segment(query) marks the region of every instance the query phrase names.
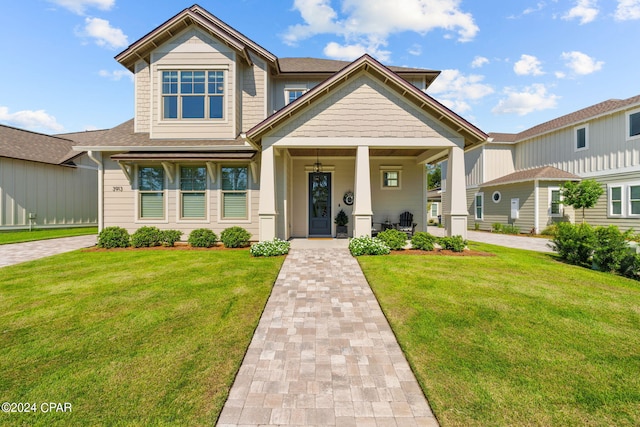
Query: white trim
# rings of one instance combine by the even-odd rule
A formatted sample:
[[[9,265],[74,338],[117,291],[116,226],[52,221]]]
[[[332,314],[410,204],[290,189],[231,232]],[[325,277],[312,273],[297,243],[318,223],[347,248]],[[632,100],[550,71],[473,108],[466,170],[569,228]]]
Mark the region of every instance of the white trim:
[[[552,218],[556,218],[563,217],[564,209],[562,202],[563,199],[560,187],[547,187],[548,191],[548,216]],[[559,199],[560,203],[558,205],[558,213],[552,213],[552,195],[554,191],[559,191]]]
[[[431,137],[421,138],[403,138],[383,137],[379,138],[361,137],[339,137],[335,138],[319,137],[265,137],[263,140],[263,147],[270,146],[295,147],[328,147],[341,148],[362,146],[391,148],[406,147],[428,148],[439,147],[461,147],[464,143],[464,138],[458,138]]]
[[[625,185],[621,183],[617,183],[613,184],[607,184],[607,218],[625,218],[625,205],[624,201],[625,193]],[[620,214],[614,214],[613,211],[612,202],[613,202],[611,193],[613,188],[620,188]]]
[[[630,116],[636,114],[640,113],[640,109],[634,109],[636,110],[631,110],[626,112],[625,115],[625,137],[626,141],[631,141],[640,139],[640,134],[632,136],[630,134]]]
[[[496,204],[500,203],[502,199],[502,196],[500,191],[497,190],[492,193],[491,200]],[[496,193],[498,195],[498,199],[496,201],[495,197]]]
[[[619,175],[623,174],[636,172],[640,172],[640,166],[636,165],[637,166],[632,166],[621,168],[610,169],[594,172],[582,173],[579,175],[583,178],[592,178],[606,176]]]
[[[296,86],[290,87],[286,87],[285,85],[284,92],[284,100],[285,106],[289,104],[294,101],[289,101],[289,98],[288,93],[291,92],[302,92],[300,96],[303,96],[308,90],[307,88],[295,87]]]
[[[151,224],[155,223],[162,224],[169,224],[169,210],[167,176],[163,173],[163,202],[164,218],[141,218],[139,214],[140,204],[139,175],[139,167],[161,167],[164,173],[164,168],[160,165],[153,165],[143,164],[135,164],[134,188],[133,192],[134,196],[134,224]]]
[[[640,182],[634,182],[627,184],[627,206],[626,217],[631,218],[639,218],[640,214],[633,214],[632,211],[631,187],[640,187]],[[636,201],[640,201],[640,199],[635,199]]]
[[[573,132],[573,136],[574,136],[573,140],[574,146],[574,152],[584,151],[589,149],[589,124],[587,123],[585,124],[574,127]],[[582,129],[586,130],[585,131],[585,146],[583,147],[578,147],[578,131]]]
[[[309,231],[310,214],[309,207],[310,202],[309,185],[310,174],[316,172],[313,170],[307,170],[305,167],[305,173],[306,177],[305,184],[305,227],[306,237],[310,236]],[[335,185],[334,181],[335,175],[334,170],[322,170],[321,173],[326,173],[330,174],[331,180],[331,192],[330,196],[331,198],[330,205],[331,211],[330,215],[331,231],[330,235],[333,236],[335,235],[335,224],[333,219],[335,215],[336,210],[334,205],[335,201],[334,193]]]
[[[484,219],[484,192],[476,192],[474,196],[474,219],[476,220],[483,221]],[[478,195],[481,199],[481,206],[480,204],[481,211],[481,215],[479,218],[477,214],[478,212],[478,204],[477,206]]]
[[[402,168],[393,168],[384,166],[380,166],[380,189],[384,191],[391,190],[402,190]],[[397,186],[385,186],[384,179],[386,173],[393,173],[393,172],[397,173]]]
[[[539,206],[540,202],[539,197],[539,185],[537,180],[534,180],[534,230],[537,235],[540,231],[539,222],[540,224],[540,217]]]

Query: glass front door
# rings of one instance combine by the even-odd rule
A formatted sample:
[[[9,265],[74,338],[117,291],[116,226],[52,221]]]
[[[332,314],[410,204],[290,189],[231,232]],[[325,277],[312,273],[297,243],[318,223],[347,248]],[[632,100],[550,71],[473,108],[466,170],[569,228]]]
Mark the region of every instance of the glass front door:
[[[309,173],[309,236],[331,236],[332,227],[331,226],[331,173]]]

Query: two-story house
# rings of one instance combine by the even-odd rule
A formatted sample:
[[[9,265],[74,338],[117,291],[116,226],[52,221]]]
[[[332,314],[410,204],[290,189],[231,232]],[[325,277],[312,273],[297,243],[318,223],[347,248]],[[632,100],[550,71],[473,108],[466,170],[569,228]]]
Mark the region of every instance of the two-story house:
[[[350,216],[349,235],[370,235],[372,222],[397,221],[401,212],[410,211],[420,231],[427,228],[425,164],[448,156],[453,161],[449,173],[448,209],[444,213],[450,234],[466,236],[467,222],[464,177],[464,150],[484,142],[486,134],[424,93],[439,71],[385,66],[367,55],[351,62],[306,58],[279,58],[197,5],[185,9],[117,55],[116,60],[135,75],[135,118],[106,132],[100,141],[75,147],[99,159],[99,199],[100,227],[119,225],[132,231],[144,225],[183,230],[187,234],[195,228],[208,227],[218,233],[233,224],[246,228],[256,240],[335,235],[334,217],[342,208]]]
[[[585,220],[592,225],[615,225],[624,230],[631,228],[640,229],[640,95],[622,100],[612,99],[538,125],[517,134],[489,133],[490,140],[466,152],[465,157],[468,215],[469,225],[478,224],[480,229],[490,230],[493,223],[514,224],[523,232],[534,231],[538,233],[549,225],[559,221],[581,221],[583,212],[575,213],[571,207],[562,205],[561,187],[567,180],[596,179],[605,191],[594,207],[585,211]]]

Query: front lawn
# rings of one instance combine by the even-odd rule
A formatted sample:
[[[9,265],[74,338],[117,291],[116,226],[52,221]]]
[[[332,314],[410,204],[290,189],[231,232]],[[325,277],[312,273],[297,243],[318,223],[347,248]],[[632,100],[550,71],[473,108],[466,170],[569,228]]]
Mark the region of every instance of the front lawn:
[[[35,402],[38,413],[0,413],[0,425],[213,425],[221,410],[284,258],[251,258],[248,250],[203,250],[79,251],[0,269],[0,367],[0,397],[3,402]],[[72,413],[41,413],[42,402],[69,402],[72,406]]]
[[[75,236],[97,234],[98,230],[97,227],[78,227],[76,228],[68,228],[42,229],[10,231],[0,231],[0,245],[4,244],[25,242],[32,241]]]
[[[640,283],[631,280],[561,263],[551,255],[471,243],[471,249],[496,253],[495,257],[399,256],[358,257],[359,262],[416,374],[438,419],[443,426],[549,426],[553,425],[640,426]]]

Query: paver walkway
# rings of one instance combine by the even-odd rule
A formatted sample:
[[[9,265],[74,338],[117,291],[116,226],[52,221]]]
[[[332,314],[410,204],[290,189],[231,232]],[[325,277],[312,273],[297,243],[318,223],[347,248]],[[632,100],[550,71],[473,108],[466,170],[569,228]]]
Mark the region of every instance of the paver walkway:
[[[218,426],[333,426],[438,426],[437,422],[357,262],[346,249],[292,249],[284,263],[218,422]]]
[[[0,245],[0,267],[11,265],[44,257],[92,246],[96,245],[97,235],[86,235],[84,236],[79,236],[42,240],[29,242]]]

